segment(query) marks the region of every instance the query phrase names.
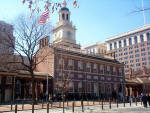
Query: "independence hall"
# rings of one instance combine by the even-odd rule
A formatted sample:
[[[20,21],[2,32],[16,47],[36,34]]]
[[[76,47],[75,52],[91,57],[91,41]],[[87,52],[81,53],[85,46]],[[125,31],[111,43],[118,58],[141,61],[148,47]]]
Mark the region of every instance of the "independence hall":
[[[36,101],[42,98],[46,98],[47,92],[52,97],[61,98],[63,94],[69,99],[80,99],[81,97],[85,97],[89,99],[94,98],[107,98],[111,97],[113,92],[121,96],[125,95],[125,85],[124,68],[124,64],[120,63],[113,58],[112,55],[98,54],[93,55],[88,53],[84,50],[82,50],[80,45],[76,43],[76,28],[72,24],[70,20],[70,12],[66,5],[65,0],[62,7],[59,11],[59,20],[53,30],[53,42],[49,46],[49,37],[46,37],[40,40],[39,45],[39,49],[36,55],[42,57],[36,57],[39,58],[46,57],[44,61],[37,65],[36,69],[34,73],[35,77],[35,91]],[[0,64],[0,103],[10,102],[19,99],[31,99],[32,95],[31,75],[27,72],[22,70],[25,68],[20,65],[9,65],[5,67],[1,62]],[[13,54],[13,50],[7,49],[0,42],[0,53],[1,53],[0,57],[2,57],[1,61],[10,60],[10,61],[19,60],[18,56]],[[12,72],[8,71],[11,69],[15,69],[16,66],[21,68],[20,71],[16,71]],[[10,32],[13,38],[13,29],[11,25]],[[6,32],[10,30],[4,29],[2,30]],[[6,36],[0,36],[0,38],[4,38]],[[2,54],[8,54],[5,56]],[[34,61],[39,60],[38,58]],[[10,28],[6,26],[5,28]]]
[[[76,29],[72,24],[72,22],[70,22],[70,12],[68,8],[66,8],[66,3],[64,2],[62,7],[59,12],[59,20],[53,30],[53,43],[50,45],[48,45],[48,37],[44,38],[40,41],[40,48],[37,54],[37,55],[41,55],[40,53],[46,52],[44,56],[44,54],[42,54],[44,57],[48,53],[48,55],[45,61],[40,63],[37,67],[35,71],[49,73],[49,75],[53,77],[53,83],[52,81],[53,91],[53,95],[57,96],[58,97],[62,95],[63,94],[69,98],[73,98],[78,99],[82,96],[89,98],[104,97],[109,97],[113,94],[111,93],[114,92],[119,95],[124,95],[125,93],[125,86],[124,81],[125,83],[124,72],[124,64],[120,63],[117,61],[111,56],[106,55],[102,54],[92,55],[81,49],[80,45],[76,44]]]

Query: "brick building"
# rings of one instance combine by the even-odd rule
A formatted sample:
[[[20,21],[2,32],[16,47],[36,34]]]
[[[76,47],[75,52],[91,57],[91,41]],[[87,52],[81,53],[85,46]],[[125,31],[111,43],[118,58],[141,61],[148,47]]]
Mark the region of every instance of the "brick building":
[[[49,73],[49,75],[53,77],[53,94],[58,96],[62,94],[62,92],[68,96],[68,98],[79,98],[83,95],[87,95],[83,97],[86,97],[90,98],[97,97],[107,97],[111,96],[112,92],[113,91],[114,91],[118,94],[122,93],[123,95],[125,92],[125,88],[124,84],[125,80],[124,75],[124,64],[120,63],[113,58],[109,56],[107,58],[104,54],[103,56],[89,54],[85,51],[81,49],[80,45],[76,44],[76,40],[75,35],[76,28],[72,25],[72,22],[70,22],[70,12],[68,8],[66,8],[66,3],[64,0],[63,5],[64,6],[60,9],[59,14],[59,21],[56,25],[53,30],[53,43],[50,45],[48,45],[48,37],[44,38],[40,41],[40,48],[37,54],[37,57],[44,55],[42,56],[48,55],[44,62],[42,62],[36,67],[36,71],[39,72],[44,72]],[[45,51],[45,55],[44,53],[43,51]],[[43,53],[42,55],[40,54]]]
[[[144,93],[149,94],[150,92],[150,88],[149,90],[150,84],[150,68],[148,68],[144,66],[143,66],[141,70],[135,71],[133,72],[131,68],[130,67],[130,72],[128,77],[126,77],[126,96],[128,96],[137,97],[141,95],[141,93]]]

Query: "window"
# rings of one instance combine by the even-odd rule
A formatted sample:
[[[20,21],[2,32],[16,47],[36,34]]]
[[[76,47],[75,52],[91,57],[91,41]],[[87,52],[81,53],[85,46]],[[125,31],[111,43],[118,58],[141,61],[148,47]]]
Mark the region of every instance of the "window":
[[[122,44],[120,40],[119,42],[119,48],[123,47],[122,46]]]
[[[112,50],[112,43],[110,43],[110,50]]]
[[[80,78],[83,78],[82,74],[80,74],[79,73],[78,78],[82,79]]]
[[[149,50],[148,55],[150,55],[150,51]]]
[[[150,50],[150,47],[146,48],[149,50]]]
[[[69,20],[68,14],[67,13],[67,18],[65,19]]]
[[[132,55],[130,55],[130,58],[134,58],[134,56]]]
[[[141,56],[145,56],[147,54],[145,53],[141,53]]]
[[[117,46],[117,43],[115,41],[114,43],[114,47],[116,50]]]
[[[101,80],[104,80],[104,77],[101,77]]]
[[[145,51],[145,48],[142,48],[141,51]]]
[[[131,47],[129,47],[129,50],[134,49]]]
[[[91,83],[89,81],[87,84],[87,92],[91,92]]]
[[[143,62],[142,65],[147,65],[147,62]]]
[[[59,65],[63,64],[63,59],[61,59],[63,58],[59,59]]]
[[[100,73],[103,74],[104,72],[104,66],[102,65],[100,65]]]
[[[69,60],[68,65],[69,66],[73,66],[73,60]]]
[[[86,66],[87,68],[91,68],[91,64],[89,63],[87,63]]]
[[[147,33],[147,41],[150,41],[150,33]]]
[[[69,78],[71,79],[74,78],[74,74],[69,74]]]
[[[129,38],[129,45],[132,45],[132,38]]]
[[[136,59],[136,62],[140,62],[140,59]]]
[[[97,69],[97,64],[94,64],[94,67],[92,68]]]
[[[122,49],[119,49],[119,52],[122,52]]]
[[[128,52],[125,52],[124,55],[128,55]]]
[[[138,49],[134,51],[136,52],[135,53],[139,52],[139,49]]]
[[[137,44],[138,40],[137,42],[137,36],[135,36],[134,39],[135,44]]]
[[[78,62],[78,68],[83,69],[83,62],[79,61]]]
[[[89,75],[87,75],[87,79],[91,79],[91,76]]]
[[[135,60],[130,60],[130,63],[133,63],[134,61]]]
[[[81,92],[82,92],[82,82],[79,82],[78,85],[78,91]]]
[[[130,51],[129,54],[132,54],[133,52],[134,51]]]
[[[64,21],[65,19],[65,14],[63,12],[62,17]]]
[[[148,42],[147,45],[150,45],[150,42]]]
[[[138,45],[135,45],[134,48],[138,48]]]
[[[110,71],[110,66],[107,66],[107,71]]]
[[[146,44],[141,44],[141,47],[144,47],[145,45]]]
[[[145,61],[146,59],[146,57],[144,57],[143,56],[142,61]]]
[[[98,76],[94,76],[94,80],[98,80]]]
[[[126,46],[127,45],[126,40],[125,38],[124,40],[124,46]]]
[[[139,54],[136,54],[135,57],[139,57]]]
[[[140,35],[140,38],[141,42],[144,42],[144,36],[142,35]]]
[[[116,67],[113,67],[113,72],[116,72]]]
[[[73,82],[69,82],[69,91],[72,92],[74,91],[74,86]]]

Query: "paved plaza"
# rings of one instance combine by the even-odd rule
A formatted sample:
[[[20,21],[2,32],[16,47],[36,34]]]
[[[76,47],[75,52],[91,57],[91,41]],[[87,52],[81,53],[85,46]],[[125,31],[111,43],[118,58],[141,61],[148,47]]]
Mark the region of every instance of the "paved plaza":
[[[116,104],[112,104],[111,109],[110,109],[108,104],[104,105],[103,109],[104,108],[102,111],[102,106],[100,105],[94,105],[88,106],[84,106],[84,113],[150,113],[150,107],[146,108],[143,107],[143,105],[142,107],[140,103],[137,104],[137,107],[135,103],[132,103],[131,107],[129,103],[126,103],[125,108],[123,104],[119,104],[119,107],[117,108]],[[62,113],[63,111],[63,109],[61,108],[53,108],[51,109],[50,107],[49,112],[50,113]],[[74,109],[74,113],[82,113],[82,108],[80,107],[75,107]],[[45,109],[39,109],[34,111],[36,112],[34,113],[47,113],[47,110]],[[65,109],[65,113],[73,113],[72,111],[72,107],[66,107]],[[18,113],[31,113],[31,110],[26,110],[24,111],[18,111]],[[11,112],[0,112],[1,113],[14,113],[14,111],[9,111]]]

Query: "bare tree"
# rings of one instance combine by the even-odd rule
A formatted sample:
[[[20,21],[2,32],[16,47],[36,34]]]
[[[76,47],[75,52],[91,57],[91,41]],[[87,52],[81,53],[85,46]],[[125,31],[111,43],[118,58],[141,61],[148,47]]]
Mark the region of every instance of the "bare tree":
[[[31,19],[23,15],[24,16],[21,16],[17,19],[15,24],[14,27],[14,32],[15,40],[6,32],[8,38],[5,38],[6,45],[10,48],[12,48],[14,51],[16,55],[18,60],[10,60],[12,61],[7,63],[11,64],[19,64],[25,67],[20,69],[26,71],[31,75],[32,85],[32,103],[35,103],[35,82],[34,71],[37,65],[45,60],[48,53],[47,53],[43,55],[42,54],[42,50],[40,53],[41,55],[39,55],[37,56],[36,54],[39,49],[39,41],[43,38],[50,35],[52,29],[51,24],[47,22],[46,24],[40,25],[38,23],[38,17],[37,19],[35,15],[32,19],[31,17]],[[16,66],[16,70],[20,70],[18,67],[20,67],[19,65],[17,68]],[[34,106],[31,107],[34,109]],[[42,58],[39,58],[40,57]],[[39,60],[36,60],[37,59]]]

